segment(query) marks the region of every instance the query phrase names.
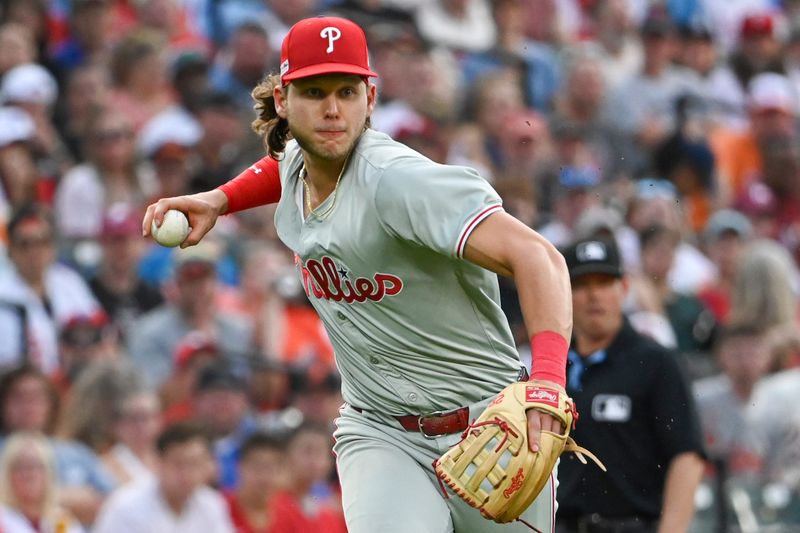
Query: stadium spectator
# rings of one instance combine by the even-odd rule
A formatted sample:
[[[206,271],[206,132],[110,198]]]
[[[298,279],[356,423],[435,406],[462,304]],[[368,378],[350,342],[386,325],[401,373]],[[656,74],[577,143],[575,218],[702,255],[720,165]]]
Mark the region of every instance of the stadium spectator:
[[[753,226],[755,238],[777,238],[779,233],[778,212],[777,208],[778,204],[776,195],[768,186],[761,182],[753,182],[746,186],[743,192],[735,199],[732,207],[746,216]]]
[[[295,409],[301,415],[300,420],[304,423],[313,423],[321,426],[331,425],[331,421],[335,419],[343,402],[341,395],[341,380],[338,375],[332,371],[322,374],[306,371],[302,369],[292,369],[290,376],[291,392],[290,409]]]
[[[70,389],[61,395],[63,408],[61,412],[59,435],[81,442],[98,454],[106,452],[115,441],[114,428],[117,421],[118,405],[122,398],[141,388],[140,376],[127,360],[123,359],[93,361],[86,365],[82,373]]]
[[[752,413],[756,408],[753,398],[753,392],[757,385],[767,374],[771,366],[770,353],[765,342],[764,332],[753,325],[744,323],[727,325],[713,348],[722,374],[700,380],[693,386],[707,449],[712,460],[724,460],[727,475],[742,478],[760,478],[769,459],[769,451],[765,433],[756,429]]]
[[[268,35],[263,26],[253,21],[244,23],[236,29],[227,45],[220,50],[209,74],[211,87],[216,91],[228,94],[243,109],[252,108],[253,100],[250,94],[253,88],[263,78],[264,73],[275,69],[277,65],[276,51],[271,47]]]
[[[134,135],[131,122],[125,114],[112,108],[91,109],[87,128],[85,162],[73,167],[65,173],[56,191],[54,211],[59,233],[67,242],[77,242],[82,239],[97,239],[101,234],[104,214],[112,205],[120,203],[136,209],[142,206],[148,195],[156,192],[136,158]]]
[[[242,445],[237,463],[238,483],[235,489],[225,493],[230,516],[237,533],[272,533],[275,522],[275,513],[273,503],[275,493],[286,485],[287,479],[291,474],[285,463],[285,444],[279,438],[263,433],[253,433]]]
[[[150,193],[156,196],[175,193],[180,194],[188,192],[194,169],[197,143],[201,140],[203,133],[201,124],[184,110],[174,105],[155,115],[143,125],[138,138],[138,148],[141,156],[145,157],[155,175],[154,188]]]
[[[739,84],[739,94],[743,96],[751,81],[760,73],[771,72],[785,75],[785,70],[781,56],[781,50],[782,44],[779,36],[778,22],[773,14],[766,10],[760,11],[755,10],[743,18],[739,30],[739,40],[737,49],[732,53],[729,59],[730,68]]]
[[[709,283],[699,289],[698,296],[713,314],[717,322],[722,324],[727,322],[729,313],[737,266],[744,249],[752,237],[752,226],[744,215],[734,210],[723,209],[716,212],[707,223],[702,235],[706,254],[714,264],[717,270],[716,275]]]
[[[207,58],[198,52],[182,52],[172,59],[170,66],[171,83],[175,91],[178,105],[190,113],[195,113],[198,104],[210,91],[210,81],[208,77],[211,64]]]
[[[715,326],[714,317],[705,307],[702,301],[693,294],[678,293],[670,287],[667,276],[671,267],[680,238],[676,232],[662,226],[653,225],[640,232],[641,265],[641,273],[629,276],[629,297],[626,307],[626,311],[633,326],[641,333],[648,334],[664,346],[684,354],[697,357],[707,350],[710,345]]]
[[[21,208],[15,213],[8,226],[9,240],[9,256],[13,267],[0,272],[0,300],[13,304],[16,312],[5,312],[0,315],[0,327],[3,333],[2,338],[8,340],[0,344],[1,360],[7,365],[26,360],[32,361],[47,374],[59,370],[58,339],[61,330],[68,321],[76,316],[91,316],[101,308],[92,295],[87,283],[72,269],[56,262],[56,234],[52,217],[44,207],[37,205],[29,205]]]
[[[793,141],[796,137],[797,97],[794,93],[790,81],[783,75],[769,72],[757,75],[748,83],[745,104],[749,122],[748,127],[744,130],[728,128],[717,128],[710,133],[709,141],[716,158],[721,190],[717,193],[723,205],[729,204],[751,182],[758,180],[763,175],[763,150],[769,144],[781,141]]]
[[[209,486],[213,469],[209,442],[203,431],[194,426],[185,424],[175,424],[164,429],[156,442],[159,455],[157,477],[123,486],[107,500],[93,529],[93,533],[117,533],[121,531],[132,533],[195,533],[199,531],[211,533],[233,533],[234,529],[228,517],[226,503],[220,494]]]
[[[2,225],[7,224],[11,212],[21,206],[38,199],[37,187],[40,177],[34,157],[34,149],[35,123],[28,113],[19,108],[11,106],[2,106],[0,110],[0,120],[4,126],[0,137],[0,209],[2,209]]]
[[[795,496],[800,488],[800,457],[797,452],[800,448],[800,415],[796,409],[800,387],[800,369],[795,367],[768,375],[759,382],[752,396],[752,413],[753,429],[766,440],[768,446],[767,451],[768,460],[758,486],[769,487],[787,487]],[[796,343],[796,329],[791,332],[770,330],[767,337],[768,344],[770,335],[792,339]],[[796,496],[785,505],[791,509],[792,502],[796,500]],[[769,358],[774,358],[776,354],[773,349]]]
[[[0,83],[0,104],[17,106],[27,112],[35,123],[35,132],[33,140],[36,158],[40,173],[48,180],[38,185],[46,188],[45,194],[49,198],[52,194],[52,189],[61,173],[74,164],[65,144],[53,122],[56,101],[59,94],[59,88],[56,80],[48,70],[36,62],[17,65],[4,74]]]
[[[85,526],[91,525],[104,498],[114,487],[114,480],[105,470],[96,454],[90,449],[77,441],[53,437],[59,414],[57,395],[51,383],[41,372],[31,366],[21,366],[6,372],[0,379],[0,435],[7,438],[19,430],[46,434],[54,453],[56,478],[59,484],[58,503],[69,510]]]
[[[54,61],[59,69],[66,71],[85,65],[96,63],[102,64],[108,61],[108,56],[114,43],[119,35],[113,31],[114,19],[113,3],[109,0],[78,0],[71,3],[68,15],[68,24],[67,35],[59,42],[53,42],[54,49],[51,54]]]
[[[214,308],[213,303],[217,289],[215,267],[218,256],[217,249],[210,242],[205,245],[177,251],[173,297],[166,303],[141,316],[131,328],[127,344],[130,355],[134,363],[142,372],[150,386],[159,387],[173,371],[175,350],[178,344],[190,331],[197,330],[204,331],[212,337],[227,357],[245,356],[252,352],[253,340],[252,325],[242,317],[221,313]]]
[[[50,376],[51,381],[57,389],[62,397],[67,396],[71,391],[72,386],[78,381],[86,369],[96,363],[113,362],[121,356],[121,349],[116,331],[112,328],[106,315],[101,311],[88,316],[82,315],[71,318],[64,326],[59,336],[59,370]]]
[[[644,155],[667,137],[676,128],[675,101],[684,93],[690,91],[690,78],[687,73],[673,66],[672,62],[676,53],[675,28],[671,20],[659,11],[654,10],[642,24],[640,29],[644,50],[644,61],[641,71],[631,78],[611,90],[605,111],[605,120],[627,137],[628,141],[641,150],[640,155]],[[645,165],[645,161],[639,161],[640,168]]]
[[[160,417],[161,411],[158,397],[148,390],[140,389],[134,391],[130,391],[114,402],[113,410],[115,417],[112,428],[114,443],[102,456],[103,463],[108,471],[116,478],[119,485],[136,482],[154,476],[157,470],[158,460],[156,450],[156,441],[161,429]]]
[[[237,473],[236,464],[243,441],[257,429],[257,420],[251,407],[248,402],[246,379],[242,377],[241,372],[223,361],[206,367],[200,371],[191,402],[190,419],[203,426],[211,439],[218,470],[217,485],[223,489],[231,489],[237,485]]]
[[[562,166],[557,172],[557,184],[551,188],[554,198],[552,204],[552,219],[546,224],[539,228],[539,232],[551,242],[559,246],[565,246],[573,240],[573,231],[578,218],[583,212],[598,204],[598,196],[595,192],[600,183],[601,177],[597,169],[588,165]]]
[[[33,37],[29,29],[17,23],[9,22],[0,25],[0,77],[15,66],[37,61],[37,54],[34,46]]]
[[[626,159],[626,151],[629,147],[615,129],[611,128],[603,118],[602,114],[608,92],[608,84],[599,66],[597,53],[591,49],[577,48],[566,53],[563,63],[564,76],[563,89],[557,93],[550,122],[550,130],[557,144],[564,144],[569,141],[582,141],[589,159],[602,169],[604,180],[614,180],[625,177],[630,173]]]
[[[596,48],[599,54],[598,63],[607,83],[612,87],[630,79],[640,70],[643,62],[643,51],[640,37],[637,33],[635,16],[631,4],[623,0],[609,0],[601,2],[594,2],[592,6],[594,23],[593,40],[589,40],[584,44],[590,48]]]
[[[800,367],[800,333],[792,323],[787,323],[770,329],[767,335],[767,342],[773,363],[772,372],[778,372],[793,369]]]
[[[55,124],[59,131],[74,161],[79,163],[83,162],[91,150],[90,127],[99,114],[99,110],[106,108],[111,86],[110,73],[100,64],[91,64],[75,68],[69,72],[64,83],[64,93],[56,108]]]
[[[752,242],[742,253],[737,265],[728,319],[729,323],[741,323],[750,325],[765,331],[771,328],[787,324],[797,324],[798,314],[798,302],[796,289],[798,281],[797,267],[789,253],[776,242],[768,240],[758,240]]]
[[[196,192],[221,185],[232,175],[237,173],[246,163],[240,161],[247,137],[240,111],[235,100],[225,93],[208,92],[198,98],[194,111],[203,133],[196,147],[199,160],[190,184],[190,190]]]
[[[169,55],[175,56],[183,52],[194,52],[206,55],[210,54],[210,44],[192,25],[192,21],[183,2],[175,0],[141,0],[133,3],[134,15],[138,23],[138,29],[146,29],[161,34],[166,42],[166,49]]]
[[[188,333],[178,344],[175,349],[173,371],[160,388],[159,393],[164,410],[164,421],[169,422],[188,419],[191,415],[192,409],[192,397],[197,387],[198,378],[203,369],[220,359],[220,351],[214,339],[208,334],[202,331],[196,330]]]
[[[58,486],[54,473],[55,469],[53,451],[45,437],[37,433],[21,432],[14,435],[5,443],[0,460],[0,529],[5,533],[31,533],[46,532],[81,533],[85,530],[76,519],[67,511],[59,506],[57,499]]]
[[[335,367],[333,349],[318,317],[309,304],[295,275],[291,257],[286,251],[271,244],[248,242],[243,251],[239,291],[224,291],[217,303],[220,310],[245,315],[255,326],[255,344],[266,356],[292,366],[305,368],[324,373]]]
[[[266,358],[259,357],[249,361],[250,371],[248,386],[248,395],[250,404],[256,412],[260,419],[259,424],[265,419],[269,419],[282,411],[288,405],[290,398],[290,369],[282,363]],[[269,428],[269,423],[264,425]]]
[[[168,74],[164,56],[162,51],[163,37],[156,32],[141,30],[127,35],[114,46],[109,65],[112,76],[113,88],[109,102],[114,109],[128,117],[135,132],[138,132],[147,121],[173,104],[174,98],[168,82]]]
[[[494,20],[491,15],[490,1],[484,0],[434,0],[429,2],[422,3],[416,12],[416,23],[422,36],[429,41],[434,43],[461,51],[486,51],[495,44],[497,32]]]
[[[286,445],[287,454],[286,463],[291,474],[286,488],[274,494],[271,509],[273,516],[273,533],[291,533],[297,531],[313,531],[321,533],[343,533],[347,531],[341,507],[341,498],[338,487],[331,482],[334,462],[331,446],[330,430],[327,426],[310,423],[304,423],[291,434]]]
[[[102,254],[96,273],[89,281],[91,289],[123,341],[129,336],[129,331],[134,321],[143,314],[154,309],[163,303],[163,296],[158,288],[144,282],[139,275],[138,264],[144,252],[145,244],[140,238],[141,226],[138,212],[123,204],[115,204],[105,212],[99,238]]]
[[[681,204],[678,200],[677,190],[671,182],[659,179],[643,179],[636,182],[634,195],[630,201],[626,215],[627,222],[634,233],[630,234],[626,232],[622,235],[623,239],[621,246],[624,255],[626,268],[630,272],[640,272],[640,250],[637,235],[646,228],[653,225],[660,225],[679,233],[681,237],[668,278],[671,287],[678,292],[694,292],[712,280],[715,274],[714,265],[687,236]]]
[[[462,61],[461,68],[464,74],[465,82],[469,85],[476,77],[499,67],[520,64],[523,70],[524,84],[526,88],[526,103],[537,110],[546,111],[551,108],[553,98],[559,86],[559,69],[556,50],[547,44],[529,39],[525,34],[525,3],[518,0],[494,0],[490,4],[497,31],[496,41],[492,47],[484,51],[468,55]]]
[[[690,136],[691,125],[687,124],[690,101],[687,97],[678,101],[679,110],[678,129],[659,146],[654,151],[654,166],[658,174],[674,184],[683,205],[684,226],[695,233],[702,230],[716,206],[715,191],[719,188],[716,182],[714,154],[705,141],[693,140]]]

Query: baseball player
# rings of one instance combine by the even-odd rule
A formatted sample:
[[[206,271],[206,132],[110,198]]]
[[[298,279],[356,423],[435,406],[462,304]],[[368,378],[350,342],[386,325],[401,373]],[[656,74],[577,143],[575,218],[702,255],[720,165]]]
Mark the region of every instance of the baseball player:
[[[362,28],[343,18],[321,17],[302,20],[291,28],[282,45],[280,75],[270,76],[253,91],[259,116],[253,126],[265,139],[270,154],[218,190],[161,200],[149,207],[143,222],[143,234],[171,208],[186,212],[193,229],[181,246],[195,245],[214,224],[218,215],[278,201],[275,222],[280,239],[294,252],[299,276],[334,345],[345,401],[334,436],[345,516],[350,533],[530,531],[520,522],[500,524],[489,521],[459,498],[444,495],[430,464],[460,440],[461,433],[506,385],[527,378],[499,303],[497,274],[514,277],[533,350],[531,380],[564,386],[567,348],[572,316],[569,279],[562,255],[538,234],[503,211],[500,198],[488,183],[472,169],[437,164],[368,126],[377,98]],[[550,533],[554,530],[555,484],[553,476],[522,518],[540,531]],[[561,423],[551,416],[532,409],[527,411],[530,448],[536,452],[541,430],[561,432]]]

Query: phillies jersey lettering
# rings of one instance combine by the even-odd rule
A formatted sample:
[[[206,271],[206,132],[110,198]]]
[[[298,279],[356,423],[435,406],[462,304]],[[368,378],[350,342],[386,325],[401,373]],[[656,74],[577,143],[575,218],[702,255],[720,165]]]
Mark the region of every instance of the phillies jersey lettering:
[[[391,274],[377,273],[370,279],[362,277],[358,277],[351,281],[348,270],[341,266],[338,267],[330,257],[324,256],[321,262],[311,258],[305,265],[296,253],[295,255],[295,264],[299,264],[301,268],[304,288],[307,296],[311,296],[349,303],[357,302],[362,303],[368,300],[377,302],[382,300],[384,296],[392,296],[398,294],[402,289],[403,284],[400,278]]]
[[[385,135],[368,129],[361,135],[335,191],[312,212],[304,217],[304,190],[299,176],[303,165],[302,153],[295,141],[290,141],[279,164],[282,194],[274,218],[279,237],[296,255],[296,267],[311,304],[319,315],[333,344],[342,380],[342,396],[349,404],[390,414],[422,413],[472,404],[494,395],[517,377],[521,363],[506,319],[501,309],[496,275],[461,258],[469,233],[495,211],[502,209],[499,197],[486,180],[469,168],[439,165]]]

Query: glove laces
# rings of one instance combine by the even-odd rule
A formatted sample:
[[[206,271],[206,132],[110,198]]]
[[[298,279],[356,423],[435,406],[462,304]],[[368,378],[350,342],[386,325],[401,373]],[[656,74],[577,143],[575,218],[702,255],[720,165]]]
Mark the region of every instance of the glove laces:
[[[500,442],[495,450],[495,453],[499,452],[508,439],[509,434],[516,438],[519,436],[512,426],[507,422],[498,417],[480,422],[474,422],[467,427],[461,435],[462,439],[466,437],[470,432],[477,436],[477,428],[489,425],[497,425],[503,433],[503,438]]]

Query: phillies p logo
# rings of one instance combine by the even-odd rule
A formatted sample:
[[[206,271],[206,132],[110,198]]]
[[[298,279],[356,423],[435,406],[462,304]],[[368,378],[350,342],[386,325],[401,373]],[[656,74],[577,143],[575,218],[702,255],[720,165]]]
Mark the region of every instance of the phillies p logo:
[[[334,51],[334,42],[341,38],[341,31],[336,27],[329,26],[324,28],[320,33],[320,37],[328,40],[328,46],[325,52],[329,54]]]

